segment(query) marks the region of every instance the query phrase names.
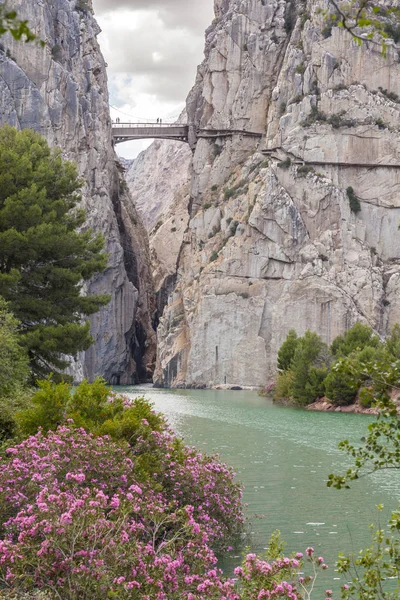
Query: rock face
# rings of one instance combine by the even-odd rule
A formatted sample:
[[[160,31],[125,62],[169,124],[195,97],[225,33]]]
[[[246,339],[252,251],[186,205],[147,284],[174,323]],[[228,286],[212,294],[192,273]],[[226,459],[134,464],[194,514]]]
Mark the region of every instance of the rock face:
[[[72,371],[76,380],[102,375],[111,383],[130,383],[137,380],[147,380],[152,372],[155,355],[155,336],[151,324],[154,302],[146,233],[132,205],[122,180],[122,170],[113,151],[105,64],[96,39],[99,29],[92,14],[91,0],[10,0],[9,5],[16,9],[20,18],[28,20],[31,28],[45,43],[45,49],[35,44],[22,44],[6,36],[1,39],[0,60],[0,121],[21,128],[32,128],[47,138],[50,144],[60,146],[66,158],[74,160],[84,181],[82,205],[87,213],[87,226],[103,232],[109,257],[108,269],[88,284],[87,293],[108,293],[112,295],[110,304],[90,319],[95,344],[73,364]]]
[[[169,292],[174,288],[179,256],[184,235],[187,228],[189,217],[190,183],[190,169],[192,157],[192,153],[187,145],[181,142],[166,140],[156,140],[147,150],[143,151],[133,163],[127,172],[126,179],[137,210],[147,229],[149,236],[153,280],[157,297],[157,314],[162,314]]]
[[[400,146],[398,133],[400,112],[400,56],[394,43],[389,41],[386,58],[378,45],[365,43],[360,47],[344,29],[329,27],[320,12],[329,6],[320,0],[303,4],[281,0],[215,0],[216,18],[206,35],[205,59],[198,71],[196,83],[188,98],[187,109],[194,152],[191,183],[190,221],[180,250],[176,289],[171,293],[158,329],[158,358],[155,382],[161,386],[172,386],[263,385],[275,370],[276,353],[291,327],[302,335],[307,328],[317,332],[327,343],[358,321],[368,323],[383,336],[400,317]],[[196,130],[209,128],[242,131],[229,137],[196,140]],[[349,202],[357,196],[362,210],[354,213]],[[258,140],[245,132],[263,133]]]

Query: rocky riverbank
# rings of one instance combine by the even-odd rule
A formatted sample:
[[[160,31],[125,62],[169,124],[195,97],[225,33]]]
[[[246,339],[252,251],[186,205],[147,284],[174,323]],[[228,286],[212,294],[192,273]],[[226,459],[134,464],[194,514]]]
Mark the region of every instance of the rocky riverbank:
[[[326,412],[336,412],[349,413],[364,414],[375,415],[379,413],[376,407],[362,407],[359,403],[355,403],[350,405],[342,406],[338,406],[333,404],[326,398],[321,398],[321,399],[311,404],[306,407],[307,410]]]

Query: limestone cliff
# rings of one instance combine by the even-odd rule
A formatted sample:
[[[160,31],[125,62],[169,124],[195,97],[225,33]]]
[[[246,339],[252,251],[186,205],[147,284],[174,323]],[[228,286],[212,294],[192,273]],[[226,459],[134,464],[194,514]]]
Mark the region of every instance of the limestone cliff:
[[[45,43],[45,49],[35,45],[16,42],[8,36],[2,38],[0,50],[0,120],[19,128],[32,128],[47,138],[50,144],[60,146],[65,157],[74,160],[84,181],[82,204],[87,213],[86,226],[104,232],[109,262],[106,272],[96,277],[87,287],[88,293],[111,293],[111,303],[91,318],[92,334],[96,343],[72,366],[75,379],[100,375],[114,383],[129,383],[138,379],[145,380],[151,375],[155,352],[155,337],[151,325],[151,316],[154,310],[146,233],[132,205],[112,146],[111,127],[108,102],[106,67],[97,42],[99,30],[92,13],[91,0],[10,0],[9,5],[17,9],[20,18],[27,19],[31,28]]]
[[[184,235],[187,228],[189,218],[190,180],[190,169],[192,154],[188,146],[180,142],[168,140],[156,140],[148,149],[142,152],[129,168],[126,175],[126,180],[130,189],[137,211],[142,218],[149,234],[150,252],[153,278],[157,300],[157,312],[156,319],[163,312],[169,293],[175,286],[178,261]]]
[[[180,251],[176,288],[170,296],[158,329],[159,344],[156,383],[164,386],[263,385],[274,371],[277,350],[292,327],[301,335],[307,328],[318,332],[327,343],[358,320],[368,323],[383,335],[400,317],[400,147],[399,143],[400,91],[400,64],[397,46],[390,40],[386,58],[378,45],[365,43],[360,47],[345,30],[330,26],[320,12],[329,6],[322,0],[310,0],[304,4],[282,0],[215,0],[216,18],[206,34],[205,58],[187,104],[193,155],[190,222]],[[200,129],[243,131],[227,137],[195,139]],[[349,202],[357,196],[362,210],[354,213]],[[251,137],[247,132],[263,134],[260,138]]]

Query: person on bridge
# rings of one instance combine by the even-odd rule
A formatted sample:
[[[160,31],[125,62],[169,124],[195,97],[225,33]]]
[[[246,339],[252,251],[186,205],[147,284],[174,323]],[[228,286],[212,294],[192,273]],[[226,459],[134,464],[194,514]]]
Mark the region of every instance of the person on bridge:
[[[159,124],[160,120],[161,119],[157,118],[157,124]]]
[[[160,117],[159,123],[162,124],[162,119]]]

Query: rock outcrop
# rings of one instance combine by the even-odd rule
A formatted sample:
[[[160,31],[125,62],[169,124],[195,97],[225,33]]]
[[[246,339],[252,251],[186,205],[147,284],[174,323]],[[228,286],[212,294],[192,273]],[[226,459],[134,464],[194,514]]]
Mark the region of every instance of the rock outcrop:
[[[88,284],[87,293],[108,293],[112,295],[112,301],[91,319],[91,328],[95,343],[71,368],[76,380],[102,375],[111,383],[130,383],[137,380],[148,380],[154,367],[155,349],[155,335],[151,325],[154,302],[146,233],[134,208],[123,180],[123,172],[113,151],[107,87],[106,66],[96,39],[100,30],[93,17],[91,0],[11,0],[8,4],[17,10],[20,18],[27,19],[31,28],[45,43],[45,49],[38,45],[15,42],[9,35],[2,38],[0,50],[0,121],[21,128],[32,128],[47,138],[50,144],[61,148],[65,157],[74,160],[84,181],[82,204],[87,213],[86,226],[103,232],[109,257],[108,269]]]
[[[358,321],[366,322],[383,336],[400,317],[400,147],[399,143],[400,91],[400,65],[398,48],[389,39],[386,57],[375,43],[357,44],[344,29],[329,26],[322,13],[330,6],[322,0],[296,3],[292,0],[215,0],[216,18],[206,34],[205,58],[187,102],[193,157],[189,224],[180,250],[176,286],[170,296],[158,329],[158,358],[155,382],[159,386],[186,387],[227,385],[262,386],[275,370],[276,354],[289,329],[317,331],[327,343]],[[198,129],[243,131],[230,136],[195,140]],[[248,132],[263,134],[261,138],[251,137]]]

